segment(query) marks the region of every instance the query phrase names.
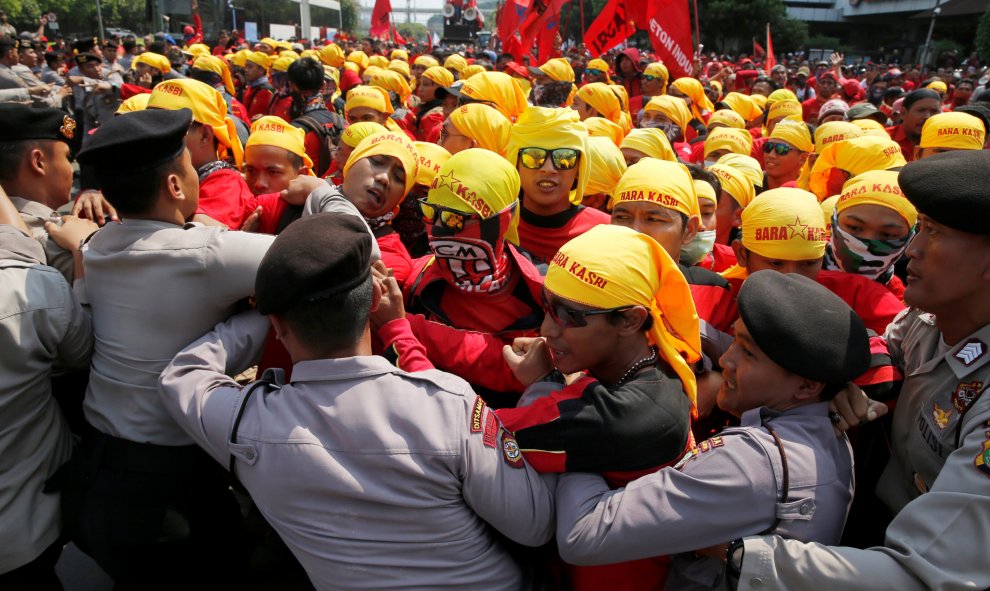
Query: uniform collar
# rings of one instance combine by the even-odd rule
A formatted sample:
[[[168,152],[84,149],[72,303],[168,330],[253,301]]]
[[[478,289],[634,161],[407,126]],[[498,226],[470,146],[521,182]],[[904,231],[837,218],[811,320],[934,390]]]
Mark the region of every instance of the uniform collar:
[[[990,362],[990,323],[962,340],[949,350],[944,358],[957,378],[963,378]]]
[[[370,377],[392,373],[402,372],[383,357],[375,355],[332,359],[323,359],[297,362],[293,367],[292,374],[292,382],[325,382],[342,381],[362,377]]]
[[[755,408],[744,412],[740,420],[741,427],[759,427],[764,418],[770,420],[782,416],[815,416],[826,417],[828,412],[828,402],[816,402],[814,403],[806,404],[784,411],[780,411],[764,407]]]

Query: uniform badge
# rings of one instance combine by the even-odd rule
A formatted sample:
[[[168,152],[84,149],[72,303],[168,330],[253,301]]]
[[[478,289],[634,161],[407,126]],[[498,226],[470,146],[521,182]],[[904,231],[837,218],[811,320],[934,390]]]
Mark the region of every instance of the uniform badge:
[[[952,410],[944,410],[936,403],[933,404],[932,418],[939,429],[943,429],[947,428],[950,418],[953,412]]]
[[[502,430],[501,445],[504,458],[507,464],[514,468],[523,468],[524,465],[522,453],[514,436],[507,431]]]
[[[499,423],[495,416],[495,414],[489,410],[485,418],[485,424],[483,436],[483,444],[488,447],[495,448],[497,447],[497,436],[499,428]]]
[[[987,432],[988,438],[983,443],[983,448],[977,455],[974,461],[975,467],[982,473],[988,477],[990,477],[990,432]]]
[[[75,134],[76,124],[75,120],[70,117],[66,115],[63,118],[62,124],[59,131],[65,138],[69,139],[73,139]]]
[[[981,341],[977,339],[970,339],[965,345],[954,354],[955,358],[960,361],[963,365],[968,367],[984,356],[986,352],[986,345]]]
[[[484,412],[486,407],[484,402],[480,396],[478,396],[472,409],[470,417],[470,433],[481,433],[483,430],[483,424]]]
[[[951,397],[951,401],[956,410],[961,414],[965,414],[968,409],[975,401],[978,395],[983,388],[983,381],[974,381],[972,382],[960,382]]]

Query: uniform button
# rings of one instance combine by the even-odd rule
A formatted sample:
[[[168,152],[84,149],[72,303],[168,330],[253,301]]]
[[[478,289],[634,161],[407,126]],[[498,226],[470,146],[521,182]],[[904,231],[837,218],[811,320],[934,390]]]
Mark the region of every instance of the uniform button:
[[[758,588],[763,586],[763,582],[761,578],[757,577],[753,577],[750,582],[752,587]]]
[[[810,507],[808,504],[804,503],[805,504],[800,505],[799,511],[801,515],[806,515],[810,513]]]
[[[247,450],[244,452],[244,456],[246,460],[250,461],[254,460],[255,456],[255,452],[252,450]]]

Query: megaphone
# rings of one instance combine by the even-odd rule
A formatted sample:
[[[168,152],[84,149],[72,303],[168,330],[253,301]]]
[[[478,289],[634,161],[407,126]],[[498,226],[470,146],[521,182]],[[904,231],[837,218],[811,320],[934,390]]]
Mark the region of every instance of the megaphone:
[[[463,18],[468,21],[472,21],[477,19],[479,12],[476,6],[470,6],[463,11]]]
[[[442,13],[445,18],[452,18],[455,14],[455,8],[452,3],[447,3],[444,7]]]

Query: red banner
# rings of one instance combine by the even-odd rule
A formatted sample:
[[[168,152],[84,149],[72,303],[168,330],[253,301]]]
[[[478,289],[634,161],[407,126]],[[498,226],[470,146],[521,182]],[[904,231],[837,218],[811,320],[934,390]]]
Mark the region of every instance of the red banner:
[[[372,13],[369,33],[371,37],[382,38],[387,37],[390,32],[390,24],[389,17],[392,10],[390,0],[376,0]]]
[[[766,49],[767,51],[767,55],[764,69],[768,72],[776,65],[776,61],[774,53],[769,23],[767,23],[767,45]]]
[[[593,58],[597,57],[614,47],[635,33],[635,25],[626,13],[626,0],[610,0],[584,34],[584,43]]]
[[[392,29],[393,33],[393,39],[395,43],[402,45],[406,45],[407,41],[402,37],[398,29],[393,25]]]
[[[524,18],[526,14],[528,6],[528,0],[525,5],[521,3],[511,0],[507,0],[499,14],[498,19],[498,35],[502,42],[504,52],[511,53],[516,61],[521,61],[523,53],[516,32]]]
[[[533,0],[530,10],[519,29],[524,53],[531,51],[534,41],[538,41],[539,47],[539,56],[536,64],[542,64],[553,56],[554,40],[559,30],[561,9],[569,0],[550,0],[549,5],[539,0]]]
[[[648,11],[648,30],[651,42],[655,52],[671,73],[671,80],[681,77],[690,76],[692,71],[693,51],[688,5],[686,0],[650,0]]]

